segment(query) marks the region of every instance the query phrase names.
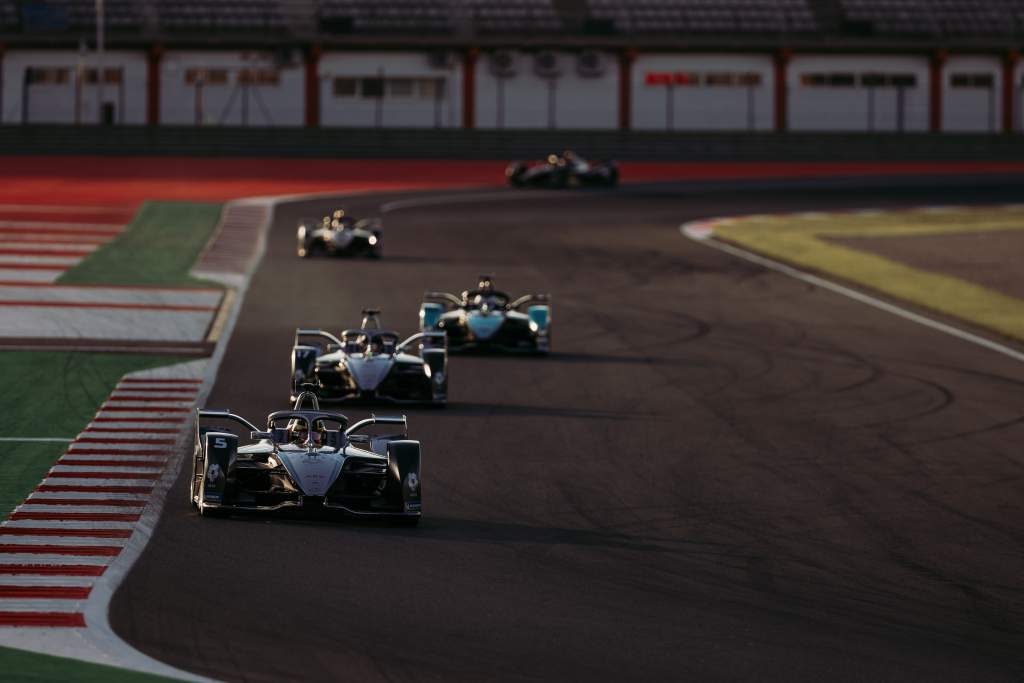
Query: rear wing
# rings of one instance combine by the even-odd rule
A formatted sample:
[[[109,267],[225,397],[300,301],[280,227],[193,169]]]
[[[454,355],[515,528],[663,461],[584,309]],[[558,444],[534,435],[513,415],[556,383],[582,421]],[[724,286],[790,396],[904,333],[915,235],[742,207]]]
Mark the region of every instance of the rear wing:
[[[370,418],[363,419],[348,427],[343,434],[348,437],[361,430],[374,425],[381,424],[388,424],[401,425],[403,437],[407,436],[407,419],[405,415],[399,416],[381,416],[371,415]]]
[[[197,423],[197,429],[200,422],[204,419],[212,419],[232,421],[237,423],[247,428],[250,432],[259,430],[256,426],[244,418],[231,412],[229,409],[196,409]]]
[[[433,291],[429,291],[424,292],[423,299],[424,301],[435,302],[440,302],[457,307],[461,307],[463,304],[462,298],[453,294],[445,292]]]
[[[300,346],[300,338],[303,337],[309,338],[314,337],[325,340],[329,343],[334,344],[341,348],[344,344],[344,342],[329,332],[321,329],[307,328],[297,328],[295,333],[294,346]]]
[[[402,352],[409,346],[416,342],[421,342],[424,347],[437,348],[447,348],[447,336],[445,332],[436,332],[429,331],[414,334],[399,344],[396,349],[396,352]]]
[[[200,409],[196,408],[195,433],[195,439],[196,447],[202,449],[202,423],[204,419],[209,420],[220,420],[233,422],[237,423],[248,430],[248,435],[250,439],[255,440],[268,436],[259,430],[258,427],[242,417],[233,413],[228,409]]]
[[[354,225],[354,229],[359,229],[374,232],[379,232],[382,227],[382,219],[378,217],[373,217],[371,218],[365,218],[357,220]]]
[[[514,310],[528,304],[550,305],[551,298],[549,294],[544,293],[540,294],[527,294],[516,299],[509,304],[509,308]]]

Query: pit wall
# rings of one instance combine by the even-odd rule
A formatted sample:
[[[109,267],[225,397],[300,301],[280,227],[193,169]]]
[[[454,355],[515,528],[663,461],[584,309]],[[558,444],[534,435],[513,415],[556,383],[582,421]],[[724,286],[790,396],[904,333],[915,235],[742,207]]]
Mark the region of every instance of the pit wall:
[[[632,86],[632,123],[634,129],[656,131],[717,130],[737,130],[768,131],[774,128],[774,77],[772,57],[768,55],[668,54],[640,54],[634,63]],[[751,83],[739,83],[737,77],[754,75]],[[716,75],[723,84],[707,85],[708,80],[715,80]],[[666,74],[672,77],[672,84],[664,84]]]
[[[457,128],[462,126],[462,74],[453,62],[435,65],[421,52],[336,52],[323,54],[318,64],[319,90],[319,120],[323,127],[382,127]],[[365,79],[383,79],[385,86],[385,96],[381,98],[365,98],[359,91]],[[408,95],[395,95],[395,91],[400,85]],[[355,90],[347,90],[342,87],[346,83]],[[295,99],[301,102],[301,92]]]
[[[511,57],[512,75],[502,77],[494,68],[489,54],[480,58],[476,71],[476,127],[491,129],[547,129],[551,128],[614,129],[618,127],[618,102],[619,74],[616,60],[613,55],[601,54],[595,75],[582,75],[577,67],[577,56],[566,53],[554,53],[553,73],[558,77],[546,77],[537,71],[533,54],[518,51],[507,52]]]
[[[290,65],[280,68],[264,53],[256,52],[187,51],[174,49],[164,55],[160,65],[161,75],[160,121],[172,125],[195,125],[198,121],[203,125],[300,126],[304,121],[304,102],[303,98],[304,72],[300,65]],[[260,74],[272,73],[277,83],[260,82]],[[252,80],[248,77],[238,78],[241,73],[253,74]]]
[[[929,63],[925,57],[861,55],[855,56],[798,55],[793,57],[789,70],[787,86],[790,94],[790,126],[793,131],[907,131],[922,132],[929,129]],[[876,74],[886,79],[903,76],[913,80],[913,85],[897,86],[886,84],[874,87],[861,86],[864,79]],[[852,77],[855,85],[812,85],[806,82],[821,76],[838,81]]]
[[[367,51],[288,52],[285,56],[257,50],[172,50],[153,52],[141,50],[110,50],[103,68],[120,70],[119,80],[103,86],[108,119],[116,124],[218,125],[263,127],[450,128],[557,130],[618,130],[621,126],[640,131],[770,131],[781,125],[776,110],[784,105],[786,131],[919,132],[931,129],[931,58],[923,54],[794,54],[780,71],[777,56],[769,53],[638,53],[624,61],[619,53],[593,51],[591,68],[581,68],[580,53],[555,50],[548,71],[538,67],[538,53],[506,50],[505,69],[495,67],[495,52],[485,51],[468,60],[461,52]],[[95,54],[73,50],[10,49],[0,54],[0,124],[100,122],[97,84],[79,76],[96,67]],[[948,54],[940,70],[939,125],[943,131],[981,133],[1002,131],[1008,111],[1003,102],[1003,58],[997,54]],[[1021,131],[1023,66],[1018,64],[1012,75],[1009,117],[1013,130]],[[780,72],[785,84],[775,83]]]

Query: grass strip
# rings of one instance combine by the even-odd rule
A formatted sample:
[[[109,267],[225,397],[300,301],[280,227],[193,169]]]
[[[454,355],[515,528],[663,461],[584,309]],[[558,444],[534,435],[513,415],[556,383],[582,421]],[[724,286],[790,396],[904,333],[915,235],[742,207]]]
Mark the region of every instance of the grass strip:
[[[962,209],[939,212],[931,210],[830,214],[818,213],[784,216],[757,216],[727,220],[715,225],[715,236],[776,259],[828,274],[931,310],[963,320],[1018,340],[1024,340],[1024,300],[954,277],[922,270],[873,254],[826,241],[822,238],[897,237],[1024,229],[1024,209],[1016,207],[981,209]]]
[[[174,680],[160,676],[127,670],[105,665],[90,663],[56,656],[40,654],[21,650],[0,647],[0,669],[3,681],[13,683],[52,683],[56,681],[80,683],[155,683]]]
[[[144,203],[126,230],[109,242],[101,246],[58,279],[58,284],[131,285],[162,286],[211,286],[211,283],[191,277],[189,272],[214,231],[221,213],[222,205],[217,203],[172,202],[149,201]]]
[[[0,375],[6,391],[0,392],[0,437],[11,438],[42,437],[73,439],[90,421],[103,401],[125,373],[191,360],[177,357],[117,354],[40,351],[8,351],[0,353]],[[69,444],[58,442],[0,442],[3,466],[0,470],[0,520],[4,517],[29,494]]]

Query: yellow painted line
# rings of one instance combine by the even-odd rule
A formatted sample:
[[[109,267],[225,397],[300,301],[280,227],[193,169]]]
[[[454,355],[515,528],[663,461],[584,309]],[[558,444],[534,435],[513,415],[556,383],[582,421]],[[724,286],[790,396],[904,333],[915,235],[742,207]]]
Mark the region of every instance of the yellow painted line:
[[[236,297],[235,289],[225,288],[219,309],[205,341],[216,343],[222,334],[235,301]]]
[[[820,213],[792,216],[787,215],[734,218],[726,222],[714,222],[715,237],[782,261],[836,276],[845,280],[940,313],[961,319],[1024,342],[1024,300],[948,275],[919,269],[845,245],[831,243],[822,238],[922,237],[953,234],[1024,230],[1024,208],[1017,207],[949,208],[942,211],[923,209],[911,211]]]

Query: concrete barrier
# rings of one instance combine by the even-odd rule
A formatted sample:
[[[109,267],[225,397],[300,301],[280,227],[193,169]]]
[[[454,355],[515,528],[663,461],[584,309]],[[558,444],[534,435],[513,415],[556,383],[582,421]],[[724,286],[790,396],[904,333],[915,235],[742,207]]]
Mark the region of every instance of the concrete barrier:
[[[229,157],[266,156],[321,158],[484,159],[536,158],[569,147],[588,157],[629,160],[702,161],[908,161],[953,160],[1002,161],[1024,160],[1024,136],[968,134],[758,133],[677,133],[597,131],[517,131],[426,129],[385,129],[134,126],[111,127],[40,125],[0,126],[0,154],[102,154],[217,156]]]

